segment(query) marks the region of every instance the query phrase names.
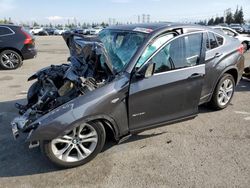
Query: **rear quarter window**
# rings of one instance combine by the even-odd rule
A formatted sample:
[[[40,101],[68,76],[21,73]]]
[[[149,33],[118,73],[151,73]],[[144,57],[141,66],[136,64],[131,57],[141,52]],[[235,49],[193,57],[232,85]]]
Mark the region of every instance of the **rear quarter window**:
[[[224,38],[222,36],[215,34],[215,36],[217,40],[219,46],[223,45],[224,41]]]
[[[207,41],[208,39],[207,44],[207,49],[210,50],[218,47],[219,46],[216,39],[214,34],[212,32],[208,32],[208,37]]]
[[[13,34],[13,32],[10,28],[6,27],[4,27],[0,26],[0,37],[3,36]]]
[[[207,37],[206,46],[207,50],[215,49],[216,48],[223,45],[224,43],[224,38],[220,35],[215,33],[209,32],[208,33]]]

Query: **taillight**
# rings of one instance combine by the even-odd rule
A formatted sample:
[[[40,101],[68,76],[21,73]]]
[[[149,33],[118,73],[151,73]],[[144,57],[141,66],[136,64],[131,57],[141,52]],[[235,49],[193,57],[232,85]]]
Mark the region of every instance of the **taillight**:
[[[240,54],[244,54],[244,50],[245,52],[244,47],[241,43],[240,47],[237,48],[239,49],[237,49]]]
[[[24,44],[33,44],[33,40],[31,36],[24,30],[23,31],[23,27],[21,30],[22,32],[25,36],[26,37],[24,41]]]

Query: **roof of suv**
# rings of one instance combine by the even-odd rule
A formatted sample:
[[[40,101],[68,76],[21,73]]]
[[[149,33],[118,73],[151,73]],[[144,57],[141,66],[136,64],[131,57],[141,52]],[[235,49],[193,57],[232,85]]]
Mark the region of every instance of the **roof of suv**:
[[[0,24],[0,26],[8,27],[13,28],[20,28],[21,26],[10,24]]]
[[[112,26],[108,27],[108,29],[124,30],[131,31],[137,28],[141,28],[150,29],[154,31],[161,28],[182,27],[188,27],[186,26],[201,28],[202,30],[202,27],[198,25],[190,24],[185,24],[169,22],[161,22],[157,23],[153,23],[137,24],[120,25]]]

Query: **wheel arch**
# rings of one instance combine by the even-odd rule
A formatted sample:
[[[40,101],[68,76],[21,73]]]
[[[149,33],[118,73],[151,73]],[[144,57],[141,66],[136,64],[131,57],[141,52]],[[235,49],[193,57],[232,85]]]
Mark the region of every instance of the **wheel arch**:
[[[243,44],[243,43],[247,44],[247,50],[249,50],[250,48],[250,41],[245,40],[240,43]]]
[[[5,47],[0,49],[0,53],[1,53],[6,50],[12,50],[19,54],[23,62],[24,59],[22,54],[21,51],[15,48],[11,47]]]
[[[232,68],[230,69],[223,73],[225,74],[222,75],[227,74],[231,74],[233,76],[235,83],[236,84],[237,84],[238,78],[238,72],[236,68]]]
[[[233,76],[235,83],[236,85],[238,81],[238,71],[236,67],[229,67],[225,69],[220,75],[217,79],[213,87],[212,94],[211,93],[209,100],[207,101],[210,101],[214,92],[214,91],[220,80],[224,74],[229,74]]]
[[[100,121],[103,125],[105,129],[105,131],[111,131],[112,133],[113,138],[117,141],[119,140],[119,134],[120,134],[118,126],[114,119],[110,117],[107,115],[95,115],[97,116],[93,116],[85,118],[79,121],[87,122]]]

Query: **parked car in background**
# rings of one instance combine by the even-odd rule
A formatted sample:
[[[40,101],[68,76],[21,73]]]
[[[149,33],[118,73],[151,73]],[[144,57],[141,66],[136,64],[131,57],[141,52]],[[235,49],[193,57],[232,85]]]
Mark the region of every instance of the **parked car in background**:
[[[92,35],[98,35],[101,30],[102,32],[103,27],[98,26],[98,27],[91,28],[89,32],[91,36]]]
[[[34,35],[36,35],[40,32],[44,31],[45,30],[41,27],[34,27],[32,28],[31,28],[29,32]]]
[[[61,35],[66,32],[70,30],[67,28],[58,28],[54,31],[54,35]]]
[[[44,81],[46,90],[37,91],[37,86],[29,90],[28,100],[32,103],[23,108],[24,115],[13,120],[11,125],[14,137],[18,137],[19,131],[29,132],[26,141],[30,142],[30,147],[35,147],[40,145],[46,156],[57,165],[68,168],[86,164],[96,156],[102,150],[107,136],[113,136],[117,141],[121,142],[129,138],[133,134],[159,126],[194,118],[198,113],[198,106],[205,103],[209,103],[216,110],[224,109],[229,105],[234,93],[236,85],[241,79],[244,67],[243,47],[237,39],[227,36],[220,32],[207,27],[170,23],[153,23],[151,24],[135,24],[109,27],[100,32],[97,39],[91,41],[82,35],[73,36],[65,40],[70,50],[71,57],[69,59],[73,63],[66,65],[52,66],[42,70],[31,76],[29,80],[40,78],[40,83]],[[78,91],[74,85],[83,82],[84,89]],[[83,75],[73,83],[77,73]],[[40,107],[47,107],[49,111],[41,111]],[[105,134],[108,129],[114,134]],[[32,109],[35,104],[38,108]],[[68,82],[67,77],[63,75],[67,72]],[[45,79],[50,79],[47,83]]]
[[[90,28],[86,27],[83,28],[83,33],[86,35],[90,34]]]
[[[84,28],[85,32],[86,35],[90,35],[90,30],[91,32],[92,28]]]
[[[244,30],[243,32],[244,34],[248,34],[250,37],[250,25],[244,25],[242,26]]]
[[[87,33],[83,30],[85,29],[79,28],[75,28],[71,30],[73,33],[80,34],[85,34]]]
[[[244,32],[244,28],[239,24],[230,24],[229,27],[240,33],[243,33]]]
[[[54,35],[54,33],[56,29],[54,28],[44,28],[44,29],[47,33],[49,35]]]
[[[242,44],[244,47],[244,51],[246,51],[250,49],[250,37],[239,33],[235,30],[228,27],[215,26],[211,28],[213,28],[219,30],[223,32],[227,35],[231,37],[237,38]]]
[[[219,26],[228,27],[228,24],[226,23],[222,23],[218,24]]]
[[[38,32],[36,35],[41,36],[48,36],[49,35],[47,31],[44,29],[43,30]]]
[[[36,49],[35,48],[35,40],[33,36],[23,28],[21,26],[11,25],[0,25],[0,67],[3,69],[12,70],[10,69],[15,69],[21,66],[22,65],[22,61],[28,59],[33,58],[37,53]]]

